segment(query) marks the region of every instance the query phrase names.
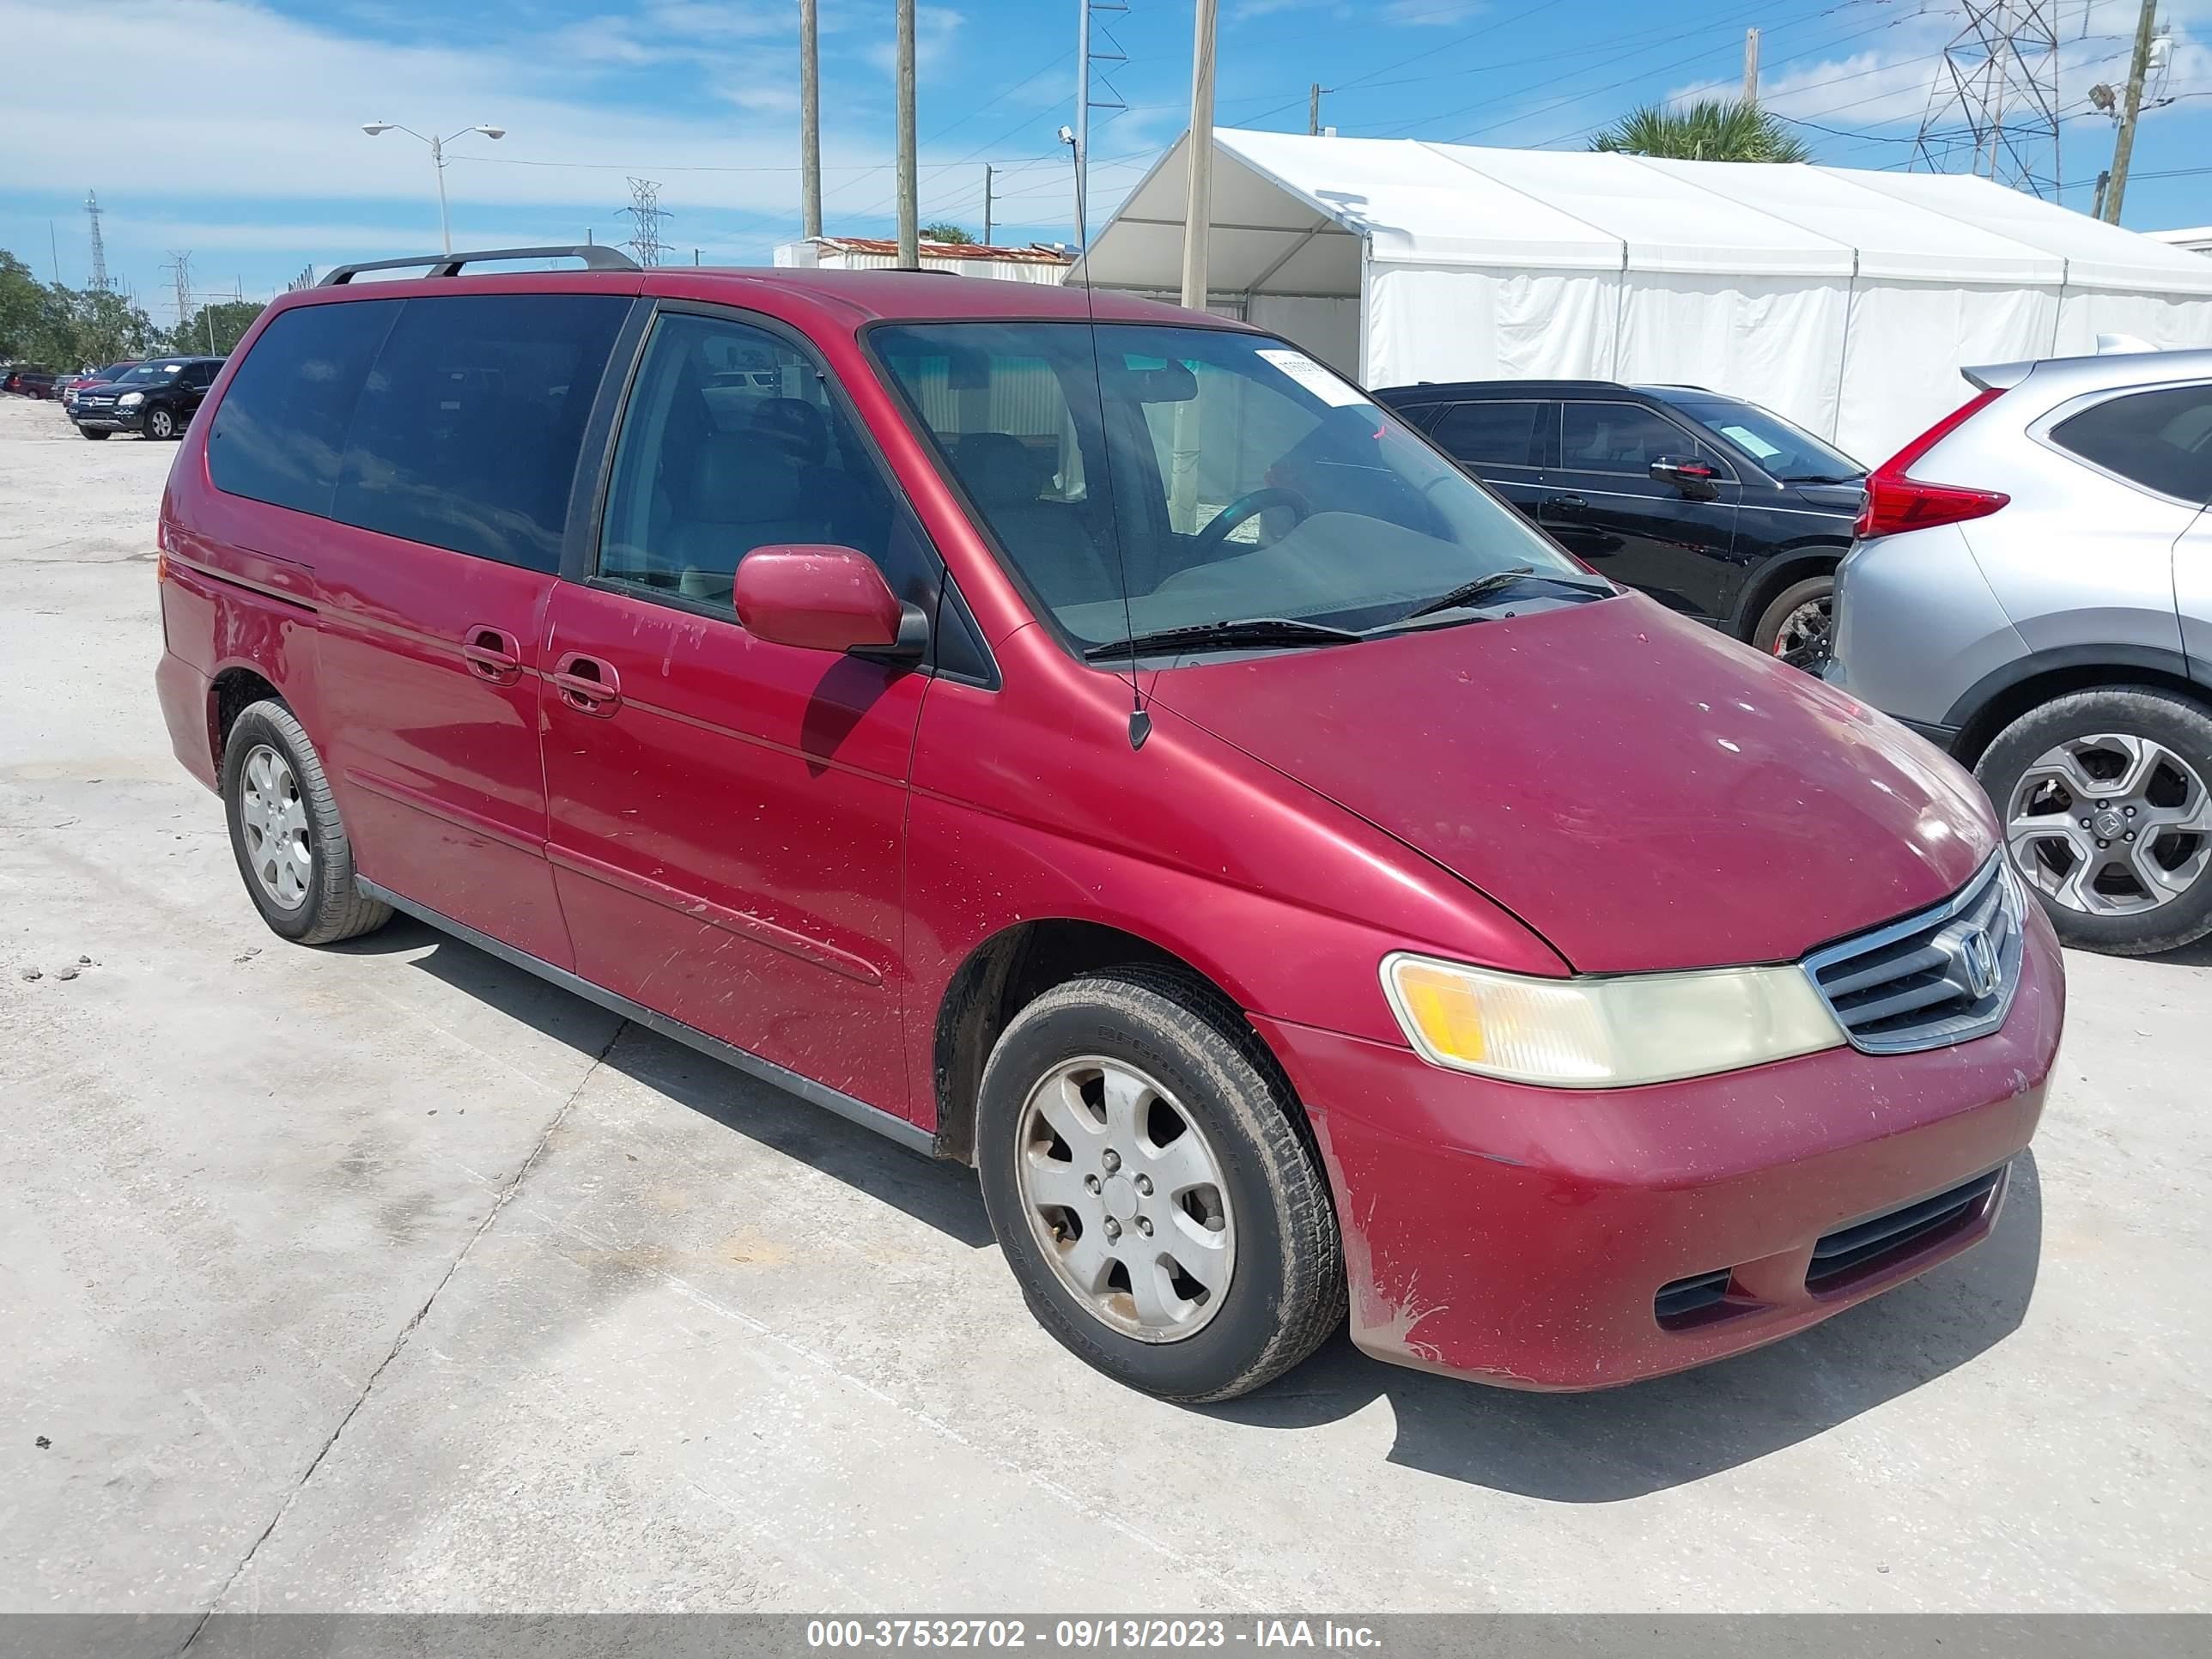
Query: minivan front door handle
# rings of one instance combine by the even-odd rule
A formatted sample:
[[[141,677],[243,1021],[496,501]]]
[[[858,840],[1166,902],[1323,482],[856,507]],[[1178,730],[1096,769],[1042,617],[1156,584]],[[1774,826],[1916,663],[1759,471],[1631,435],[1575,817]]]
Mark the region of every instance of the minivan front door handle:
[[[611,665],[581,653],[563,653],[550,679],[565,704],[577,712],[599,717],[611,716],[620,702],[619,678]]]
[[[521,665],[519,642],[509,634],[490,626],[477,625],[467,629],[461,651],[472,675],[496,684],[513,684],[520,677]]]

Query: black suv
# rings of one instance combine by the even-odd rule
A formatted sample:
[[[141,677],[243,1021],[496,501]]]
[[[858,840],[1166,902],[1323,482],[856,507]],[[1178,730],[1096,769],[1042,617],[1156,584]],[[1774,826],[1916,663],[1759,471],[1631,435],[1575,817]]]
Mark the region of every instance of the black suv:
[[[165,440],[179,437],[204,398],[224,361],[219,357],[185,356],[149,359],[125,372],[116,380],[86,388],[69,408],[82,437],[102,441],[117,430],[137,432],[150,439]]]
[[[1570,550],[1609,576],[1800,666],[1815,666],[1826,653],[1835,568],[1850,548],[1866,470],[1825,442],[1759,407],[1700,388],[1589,381],[1423,383],[1372,394],[1422,429],[1448,454]]]

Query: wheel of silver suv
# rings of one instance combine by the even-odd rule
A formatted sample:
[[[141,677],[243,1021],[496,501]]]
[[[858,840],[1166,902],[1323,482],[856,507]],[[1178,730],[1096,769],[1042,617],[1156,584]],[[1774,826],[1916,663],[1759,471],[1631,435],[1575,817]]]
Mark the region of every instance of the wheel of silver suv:
[[[1998,734],[1976,769],[2001,815],[2011,860],[2069,944],[2131,955],[2175,948],[2212,930],[2212,714],[2186,698],[2156,688],[2131,686],[2074,694],[2029,712]]]

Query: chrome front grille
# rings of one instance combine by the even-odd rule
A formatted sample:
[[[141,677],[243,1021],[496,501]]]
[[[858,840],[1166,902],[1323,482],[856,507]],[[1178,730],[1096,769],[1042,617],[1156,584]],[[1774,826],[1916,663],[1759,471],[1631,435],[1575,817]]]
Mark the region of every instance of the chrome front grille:
[[[2019,982],[2024,937],[2025,898],[2000,849],[1957,895],[1938,906],[1817,951],[1803,959],[1803,966],[1853,1046],[1871,1054],[1898,1054],[1954,1044],[1988,1034],[2002,1024]]]

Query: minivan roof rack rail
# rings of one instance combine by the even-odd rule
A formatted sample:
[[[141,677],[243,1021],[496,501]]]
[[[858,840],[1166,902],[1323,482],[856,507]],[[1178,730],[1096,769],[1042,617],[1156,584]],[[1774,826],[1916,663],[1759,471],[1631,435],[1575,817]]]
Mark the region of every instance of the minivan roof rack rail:
[[[562,258],[579,258],[587,269],[634,270],[641,267],[621,250],[605,245],[584,245],[483,250],[362,262],[337,267],[322,280],[321,286],[344,285],[362,272],[428,266],[427,276],[452,276],[460,274],[464,266],[489,262]]]

